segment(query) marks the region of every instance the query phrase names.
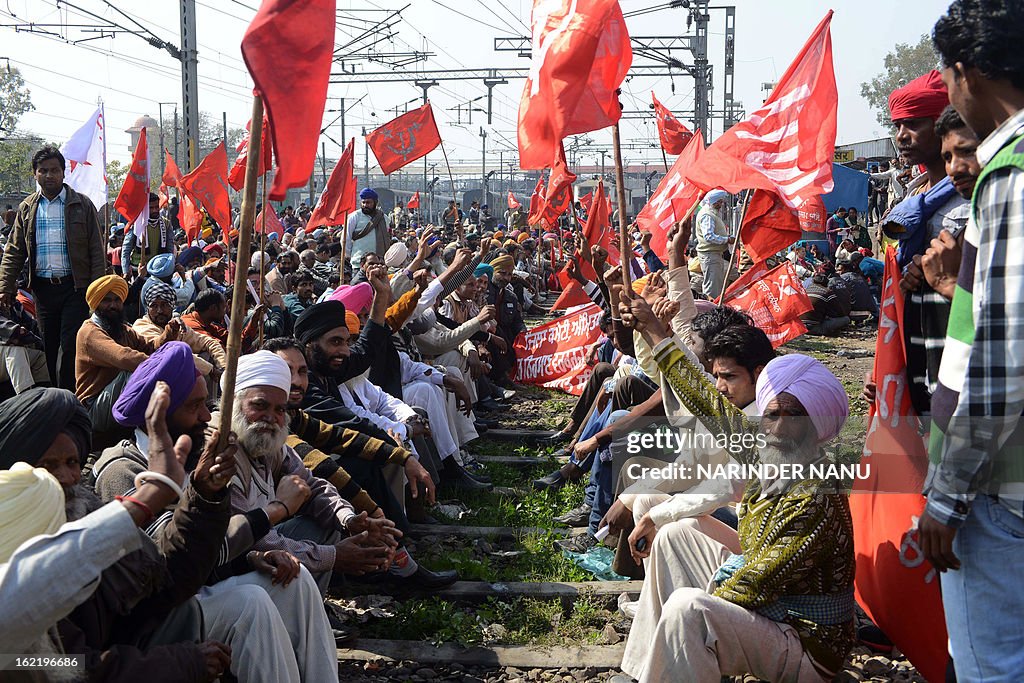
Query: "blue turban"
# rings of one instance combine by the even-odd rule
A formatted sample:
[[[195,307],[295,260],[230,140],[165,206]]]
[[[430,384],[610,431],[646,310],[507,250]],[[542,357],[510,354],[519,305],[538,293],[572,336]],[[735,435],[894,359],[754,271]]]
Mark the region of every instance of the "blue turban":
[[[163,279],[172,277],[175,271],[175,261],[173,255],[169,253],[157,254],[147,263],[147,271],[152,276]]]
[[[474,269],[473,273],[474,277],[480,277],[483,275],[487,275],[489,279],[493,279],[493,275],[494,271],[493,267],[489,264],[481,263]]]
[[[138,427],[144,425],[146,412],[152,393],[158,381],[165,381],[170,387],[170,402],[166,413],[170,415],[180,407],[191,393],[200,374],[196,368],[191,348],[183,342],[172,341],[166,343],[138,366],[128,379],[120,396],[113,406],[112,413],[114,418],[119,424],[129,427]]]
[[[270,232],[267,236],[268,241],[273,242],[277,241],[279,240],[279,236],[277,232]]]
[[[197,246],[190,246],[182,251],[179,255],[177,263],[185,267],[190,262],[196,260],[201,260],[203,255],[202,249]]]
[[[379,199],[378,195],[375,191],[370,188],[365,188],[360,191],[359,197],[361,200],[370,199],[377,200]]]

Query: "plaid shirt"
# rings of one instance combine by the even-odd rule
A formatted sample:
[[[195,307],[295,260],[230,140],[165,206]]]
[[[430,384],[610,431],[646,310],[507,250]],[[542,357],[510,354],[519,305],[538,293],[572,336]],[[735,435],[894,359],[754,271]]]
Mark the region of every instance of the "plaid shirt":
[[[1014,514],[1024,517],[1024,478],[1020,477],[1019,435],[1010,440],[1024,411],[1024,276],[1024,170],[1014,165],[1000,168],[979,181],[965,235],[963,257],[950,316],[949,331],[939,373],[939,386],[932,400],[933,425],[930,452],[933,463],[925,490],[929,516],[949,526],[960,526],[966,518],[975,494],[998,495],[998,501]],[[977,156],[982,165],[988,165],[1000,151],[1024,132],[1024,109],[1005,122],[978,147]],[[1017,142],[1018,155],[1023,144]]]
[[[51,201],[41,195],[36,215],[35,239],[36,243],[35,258],[35,274],[44,277],[64,277],[72,274],[68,252],[65,228],[65,210],[66,188],[62,188],[58,196]]]

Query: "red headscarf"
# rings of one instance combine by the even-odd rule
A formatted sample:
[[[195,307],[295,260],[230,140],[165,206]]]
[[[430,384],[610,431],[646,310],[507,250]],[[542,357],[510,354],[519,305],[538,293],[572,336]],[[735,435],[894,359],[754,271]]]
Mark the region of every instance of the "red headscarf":
[[[940,72],[933,70],[928,73],[919,77],[902,87],[895,90],[890,94],[888,102],[892,121],[914,118],[929,118],[936,119],[950,102],[947,90],[941,78]]]

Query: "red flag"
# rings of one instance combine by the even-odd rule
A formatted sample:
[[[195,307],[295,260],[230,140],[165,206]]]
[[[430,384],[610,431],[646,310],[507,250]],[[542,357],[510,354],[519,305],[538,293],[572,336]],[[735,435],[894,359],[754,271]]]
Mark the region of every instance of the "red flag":
[[[230,231],[232,226],[231,211],[227,179],[227,161],[226,146],[223,141],[206,156],[194,170],[180,179],[179,188],[193,199],[197,204],[202,206],[225,234]]]
[[[161,183],[158,189],[159,204],[159,208],[163,209],[168,205],[169,201],[169,192],[168,188],[166,184]]]
[[[128,173],[114,203],[114,209],[124,216],[129,223],[135,223],[135,232],[139,236],[149,216],[148,212],[150,191],[149,182],[149,164],[146,128],[142,128]]]
[[[565,268],[564,268],[555,275],[563,288],[558,298],[549,311],[562,310],[576,306],[590,304],[594,302],[586,293],[582,287],[575,279],[571,278]]]
[[[789,246],[801,238],[802,233],[799,216],[795,210],[786,205],[778,195],[769,191],[757,189],[749,201],[740,234],[743,247],[755,262],[763,261]]]
[[[702,132],[698,130],[678,157],[668,173],[662,179],[648,201],[638,214],[636,221],[641,230],[652,233],[651,250],[661,257],[667,256],[667,235],[673,224],[682,219],[684,214],[699,198],[701,193],[700,189],[686,179],[685,174],[688,169],[699,162],[705,152]]]
[[[806,200],[799,206],[798,213],[802,230],[813,232],[825,232],[828,213],[820,196],[815,196]]]
[[[599,180],[598,187],[594,193],[589,214],[583,229],[583,234],[587,241],[588,246],[602,246],[609,254],[609,260],[613,265],[617,265],[619,258],[618,252],[613,247],[611,243],[613,232],[610,227],[610,205],[604,190],[603,181]],[[614,259],[611,255],[615,252]]]
[[[306,226],[307,233],[322,226],[343,224],[348,213],[356,209],[356,181],[354,177],[354,138],[352,138],[335,166]],[[416,197],[418,206],[418,192]]]
[[[408,202],[406,206],[409,209],[419,208],[420,204],[420,195],[417,190],[414,195]]]
[[[836,134],[836,114],[838,98],[835,81],[829,24],[833,14],[830,10],[780,80],[764,105],[746,119],[726,131],[686,173],[688,180],[706,190],[718,187],[734,193],[749,187],[775,191],[791,207],[797,207],[807,198],[832,191],[832,163]]]
[[[241,50],[258,94],[262,96],[278,166],[269,194],[270,200],[284,200],[287,189],[306,185],[314,166],[333,57],[336,0],[264,0],[242,39]]]
[[[255,221],[254,230],[258,233],[263,232],[264,234],[277,233],[279,237],[285,234],[285,228],[271,204],[267,203],[256,217]]]
[[[179,213],[179,222],[186,234],[188,244],[192,243],[200,236],[204,216],[202,211],[196,202],[187,194],[180,194]],[[223,230],[223,234],[226,242],[229,230]]]
[[[532,15],[532,56],[530,73],[524,88],[519,109],[518,142],[521,169],[538,169],[546,167],[557,152],[557,147],[565,136],[605,128],[617,122],[622,115],[616,92],[625,77],[632,62],[632,52],[626,26],[618,0],[535,0]]]
[[[540,219],[541,224],[545,227],[552,229],[558,224],[558,219],[571,208],[573,197],[572,183],[576,180],[577,176],[568,169],[562,144],[559,143],[555,157],[552,163],[547,190],[543,197]],[[534,207],[531,199],[531,209]]]
[[[693,136],[693,132],[688,129],[661,103],[657,99],[652,90],[652,99],[657,121],[659,136],[661,145],[666,154],[680,154]]]
[[[428,102],[418,108],[408,112],[379,127],[365,137],[377,160],[383,173],[387,175],[424,156],[434,149],[442,142],[433,115],[431,106]]]
[[[579,198],[580,205],[584,210],[585,212],[589,213],[591,209],[591,205],[593,200],[593,190],[585,195]]]
[[[878,386],[875,402],[869,407],[867,435],[862,463],[871,466],[865,477],[856,477],[849,500],[853,522],[856,565],[855,586],[858,603],[928,681],[944,681],[948,658],[946,629],[937,573],[921,553],[916,527],[927,500],[920,494],[928,466],[927,452],[919,431],[920,420],[914,411],[907,386],[904,338],[901,326],[904,299],[899,287],[900,274],[893,249],[887,250],[874,371]]]
[[[512,191],[509,191],[507,200],[508,208],[513,209],[520,208],[521,206],[520,202],[516,199]]]
[[[180,170],[171,154],[165,148],[165,165],[163,175],[161,181],[165,186],[177,188],[182,176]]]
[[[237,155],[234,163],[229,171],[228,178],[229,183],[236,191],[240,191],[244,186],[245,170],[247,163],[249,134],[241,140],[236,148]],[[261,155],[258,176],[262,176],[273,168],[272,143],[268,120],[264,115],[261,139]],[[247,124],[246,128],[251,131],[251,119]]]
[[[725,299],[726,305],[749,314],[757,327],[764,331],[775,348],[802,335],[808,330],[800,320],[800,316],[814,308],[793,266],[789,261],[765,273],[743,289],[737,291],[731,288]]]
[[[536,186],[530,200],[528,219],[528,224],[532,226],[540,223],[545,207],[544,188],[543,175],[539,175]]]

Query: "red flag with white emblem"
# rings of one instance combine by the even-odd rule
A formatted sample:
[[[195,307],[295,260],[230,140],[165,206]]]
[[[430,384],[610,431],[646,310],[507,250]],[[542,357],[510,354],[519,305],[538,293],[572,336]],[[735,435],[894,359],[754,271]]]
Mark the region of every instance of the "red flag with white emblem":
[[[412,198],[408,201],[407,205],[406,205],[408,209],[412,209],[419,208],[420,204],[420,195],[418,191],[416,191]]]
[[[623,81],[632,62],[630,40],[618,0],[534,0],[532,15],[532,44],[530,73],[523,91],[519,110],[518,143],[521,169],[539,169],[547,167],[564,137],[608,127],[620,120],[621,110],[616,92]]]
[[[660,142],[665,153],[676,155],[680,154],[693,136],[693,132],[684,126],[656,97],[652,91],[652,100],[656,116]]]
[[[512,191],[508,191],[507,204],[509,209],[515,209],[520,208],[521,204],[516,198]]]
[[[366,140],[377,159],[383,173],[387,175],[426,155],[440,144],[441,140],[432,111],[431,104],[428,102],[418,108],[408,112],[379,127],[366,136]]]
[[[832,162],[835,143],[838,99],[833,65],[830,32],[832,10],[828,12],[780,80],[764,105],[745,120],[733,126],[707,150],[700,162],[690,167],[686,173],[688,181],[706,190],[721,188],[734,193],[746,188],[759,188],[775,192],[790,206],[795,208],[808,198],[832,191]]]
[[[652,233],[651,250],[660,257],[667,256],[667,235],[673,224],[682,218],[686,211],[700,198],[701,189],[686,179],[686,171],[700,160],[705,152],[702,132],[698,129],[683,151],[678,157],[668,173],[664,176],[646,204],[637,215],[636,221],[641,230]]]
[[[764,331],[775,348],[804,334],[808,330],[799,318],[813,307],[792,264],[787,262],[759,276],[744,288],[736,290],[735,285],[726,293],[725,304],[735,309],[748,313],[757,327]]]

